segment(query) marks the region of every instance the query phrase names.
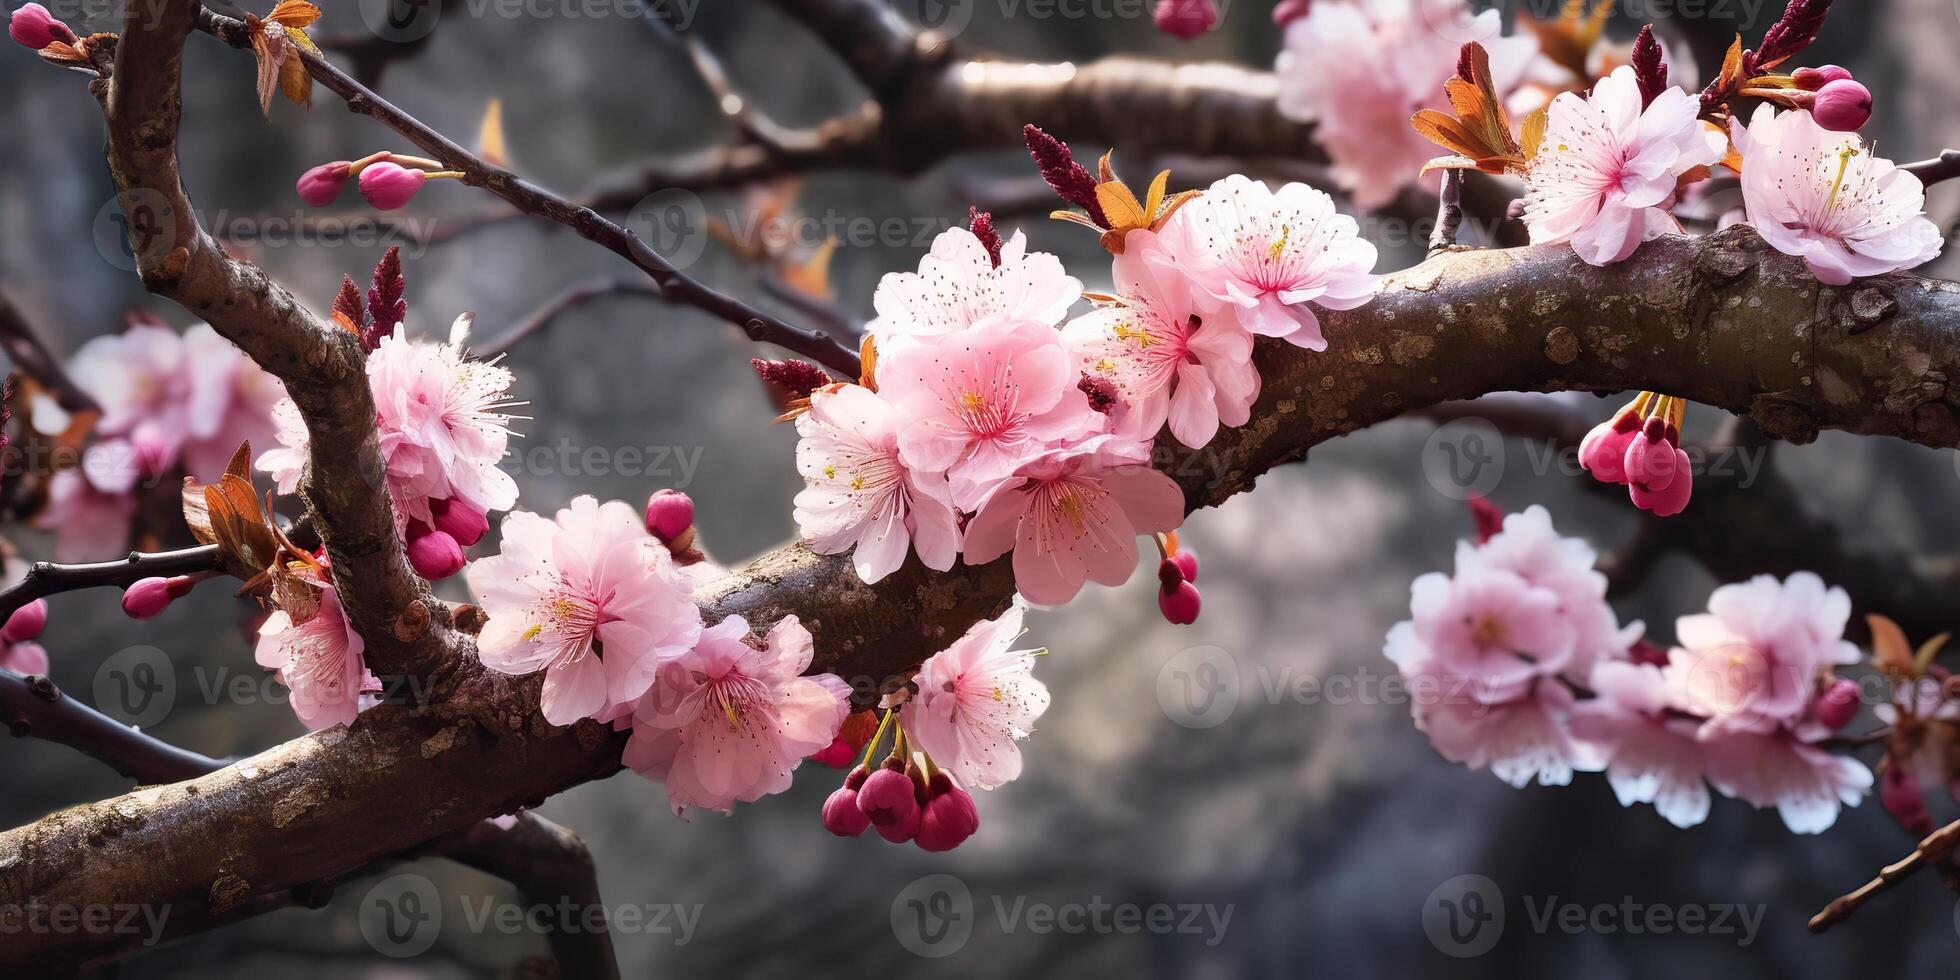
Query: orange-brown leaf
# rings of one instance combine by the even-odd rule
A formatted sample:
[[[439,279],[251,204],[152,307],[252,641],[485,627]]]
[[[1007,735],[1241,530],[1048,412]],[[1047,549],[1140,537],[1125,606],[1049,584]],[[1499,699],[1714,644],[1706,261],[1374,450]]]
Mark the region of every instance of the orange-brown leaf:
[[[1548,107],[1542,106],[1526,116],[1521,125],[1520,154],[1527,162],[1536,157],[1547,127],[1548,117]]]
[[[1098,203],[1103,211],[1110,230],[1123,230],[1148,227],[1150,221],[1141,204],[1127,186],[1119,181],[1110,181],[1097,184],[1096,190]]]
[[[1871,633],[1874,659],[1881,667],[1907,673],[1911,673],[1913,662],[1913,652],[1899,626],[1890,618],[1874,613],[1866,616]]]
[[[860,385],[873,392],[877,391],[876,369],[878,358],[878,352],[872,334],[866,333],[861,341],[860,360],[861,364]]]
[[[305,28],[319,19],[322,14],[320,8],[306,0],[281,0],[265,19],[290,28]]]
[[[312,79],[300,54],[289,46],[285,56],[280,60],[278,83],[280,92],[291,102],[303,108],[310,109],[312,85]],[[288,33],[299,34],[295,29],[287,28]]]
[[[1456,154],[1473,158],[1480,158],[1488,154],[1482,141],[1458,119],[1434,109],[1422,109],[1411,118],[1411,124],[1419,134]]]
[[[487,162],[499,167],[508,166],[507,150],[503,122],[501,100],[493,98],[489,101],[480,125],[478,140],[478,155]]]

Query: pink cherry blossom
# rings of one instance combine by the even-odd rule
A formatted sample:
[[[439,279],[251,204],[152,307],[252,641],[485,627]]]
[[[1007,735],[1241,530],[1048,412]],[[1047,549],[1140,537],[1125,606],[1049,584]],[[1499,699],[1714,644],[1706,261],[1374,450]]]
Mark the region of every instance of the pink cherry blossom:
[[[1652,803],[1657,813],[1679,828],[1692,827],[1707,819],[1711,797],[1704,778],[1706,766],[1704,745],[1696,737],[1696,722],[1671,713],[1663,672],[1654,665],[1617,661],[1600,663],[1592,672],[1590,686],[1596,697],[1575,704],[1569,725],[1574,736],[1597,745],[1608,758],[1606,776],[1622,806],[1630,807],[1638,803]]]
[[[999,321],[903,348],[879,360],[879,395],[894,405],[903,424],[896,427],[900,458],[908,468],[925,473],[946,472],[953,502],[967,511],[993,487],[1050,444],[1099,431],[1105,419],[1093,410],[1078,385],[1081,376],[1057,332],[1047,325],[1026,321]]]
[[[748,622],[736,615],[700,633],[698,645],[662,664],[655,687],[635,711],[633,733],[625,750],[624,763],[648,778],[664,781],[674,811],[695,807],[727,812],[735,802],[750,802],[788,788],[792,772],[804,758],[832,742],[848,713],[848,704],[817,679],[801,676],[813,659],[812,637],[794,615],[784,618],[771,629],[763,646],[751,643]]]
[[[1708,613],[1679,617],[1675,629],[1678,645],[1670,652],[1665,674],[1671,701],[1677,707],[1708,720],[1701,728],[1704,739],[1722,733],[1771,734],[1801,721],[1822,677],[1832,665],[1857,663],[1858,648],[1842,638],[1852,608],[1844,590],[1826,585],[1812,572],[1796,572],[1783,582],[1767,575],[1717,588],[1710,597]]]
[[[1059,259],[1049,253],[1027,253],[1024,235],[1017,230],[1002,246],[997,268],[982,242],[967,229],[952,228],[936,236],[930,251],[919,263],[918,272],[889,273],[882,278],[872,298],[877,316],[867,326],[883,353],[891,353],[916,340],[925,340],[1001,322],[1059,323],[1082,293],[1082,282],[1066,274]]]
[[[1553,526],[1549,512],[1540,504],[1503,517],[1501,528],[1479,547],[1461,542],[1455,559],[1459,575],[1466,569],[1490,568],[1511,572],[1532,587],[1547,590],[1557,597],[1560,616],[1572,627],[1573,639],[1572,657],[1561,668],[1568,679],[1584,684],[1596,663],[1623,658],[1645,629],[1638,620],[1622,627],[1606,597],[1608,581],[1595,567],[1597,552],[1582,538],[1561,536]]]
[[[953,644],[923,662],[915,678],[919,693],[902,706],[900,720],[912,742],[962,783],[984,791],[1017,779],[1023,765],[1017,741],[1026,738],[1050,701],[1046,686],[1032,675],[1037,651],[1009,649],[1021,636],[1025,607],[1017,602],[996,619],[977,622]]]
[[[1679,176],[1696,167],[1715,164],[1727,147],[1725,139],[1699,122],[1700,100],[1677,87],[1667,87],[1642,110],[1642,98],[1633,68],[1622,66],[1595,85],[1589,98],[1564,92],[1550,104],[1545,133],[1529,174],[1524,216],[1532,243],[1570,241],[1576,253],[1589,264],[1604,265],[1627,259],[1644,240],[1680,227],[1665,210],[1672,204]]]
[[[1412,585],[1411,611],[1414,637],[1423,652],[1426,670],[1444,677],[1470,681],[1463,691],[1482,704],[1498,704],[1524,696],[1537,678],[1558,673],[1572,656],[1577,633],[1562,611],[1557,593],[1533,586],[1514,573],[1493,567],[1460,567],[1454,577],[1432,572],[1417,578]]]
[[[1744,160],[1741,181],[1747,220],[1767,242],[1781,252],[1802,257],[1818,280],[1831,285],[1917,266],[1938,256],[1944,241],[1936,225],[1924,216],[1925,189],[1918,177],[1873,154],[1855,134],[1829,132],[1804,110],[1778,112],[1766,104],[1758,107],[1748,126],[1732,123],[1731,135]]]
[[[960,531],[944,476],[909,469],[900,461],[899,430],[904,421],[889,401],[860,386],[846,385],[835,390],[814,392],[809,410],[798,418],[797,466],[808,486],[796,495],[794,516],[804,539],[821,555],[851,549],[859,576],[868,583],[883,579],[902,564],[909,548],[916,548],[924,565],[942,571],[951,567],[960,547]]]
[[[1174,436],[1187,447],[1203,448],[1221,425],[1245,425],[1260,388],[1260,375],[1251,361],[1252,337],[1228,304],[1214,299],[1197,288],[1166,244],[1150,231],[1130,232],[1124,253],[1113,262],[1117,301],[1073,320],[1062,330],[1065,341],[1078,355],[1083,372],[1112,386],[1128,414],[1115,430],[1127,438],[1150,439],[1167,421]]]
[[[55,559],[62,562],[99,561],[129,550],[129,530],[137,499],[127,492],[104,492],[80,467],[58,470],[49,480],[47,502],[35,519],[35,525],[56,532]],[[100,445],[83,454],[85,463]]]
[[[1354,309],[1373,298],[1378,278],[1371,273],[1376,260],[1375,245],[1359,237],[1356,220],[1337,212],[1329,195],[1302,183],[1287,183],[1274,193],[1265,184],[1235,174],[1215,182],[1199,198],[1178,210],[1165,236],[1195,282],[1210,296],[1238,307],[1238,320],[1255,335],[1284,338],[1308,350],[1325,350],[1326,342],[1311,305],[1334,310]]]
[[[1144,464],[1143,449],[1103,435],[1074,446],[1051,449],[1027,462],[980,503],[966,531],[965,562],[982,565],[1012,550],[1016,583],[1020,594],[1039,604],[1062,604],[1075,597],[1086,578],[1110,586],[1125,582],[1138,564],[1136,535],[1173,530],[1183,520],[1183,491],[1168,477]]]
[[[553,724],[566,725],[638,699],[649,689],[661,664],[684,654],[701,635],[700,616],[688,582],[663,548],[646,532],[640,515],[628,504],[579,496],[552,521],[522,510],[508,515],[503,524],[502,553],[470,564],[465,575],[471,591],[490,617],[477,645],[484,665],[514,676],[544,670],[542,713]]]
[[[507,392],[513,377],[505,367],[468,358],[460,345],[410,341],[398,333],[385,337],[367,359],[367,374],[377,408],[377,430],[397,519],[435,526],[432,502],[459,498],[479,512],[507,510],[517,502],[517,484],[499,467],[510,437]],[[296,407],[288,398],[273,410],[280,447],[259,455],[257,465],[271,474],[282,494],[294,491],[306,462],[307,432]]]
[[[1461,43],[1478,40],[1488,51],[1499,96],[1505,96],[1520,82],[1538,49],[1531,36],[1500,37],[1500,12],[1486,9],[1472,17],[1467,0],[1369,0],[1365,3],[1338,2],[1316,3],[1285,27],[1284,43],[1275,68],[1280,113],[1290,119],[1316,123],[1315,138],[1330,153],[1334,178],[1360,208],[1376,209],[1390,202],[1402,188],[1416,182],[1421,166],[1440,152],[1409,125],[1409,118],[1421,108],[1446,108],[1444,82],[1454,71]]]
[[[289,689],[291,704],[297,716],[310,730],[351,723],[363,706],[363,697],[382,688],[364,664],[364,642],[345,616],[333,586],[323,584],[319,609],[303,623],[295,623],[286,610],[274,610],[260,629],[254,659],[261,666],[276,670],[278,679]]]
[[[1421,708],[1416,725],[1430,737],[1433,746],[1446,759],[1473,769],[1487,769],[1510,785],[1521,788],[1535,779],[1541,785],[1569,785],[1574,771],[1595,771],[1603,764],[1590,747],[1574,738],[1567,727],[1575,699],[1571,689],[1554,679],[1534,680],[1520,697],[1490,706],[1447,694],[1448,686],[1435,688],[1447,692]],[[1418,681],[1420,674],[1409,677],[1412,682]]]
[[[1835,823],[1842,806],[1856,806],[1873,786],[1873,772],[1854,757],[1835,755],[1785,729],[1764,734],[1752,733],[1726,734],[1705,741],[1708,779],[1719,791],[1760,808],[1775,806],[1790,831],[1801,834],[1820,833]]]

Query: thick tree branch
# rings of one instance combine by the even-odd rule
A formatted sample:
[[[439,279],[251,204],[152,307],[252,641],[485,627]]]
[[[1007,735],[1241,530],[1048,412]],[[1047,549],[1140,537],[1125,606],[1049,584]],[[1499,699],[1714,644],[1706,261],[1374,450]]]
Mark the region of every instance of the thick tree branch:
[[[577,928],[552,928],[547,939],[558,968],[557,976],[566,980],[619,980],[620,972],[605,919],[605,907],[597,883],[596,866],[589,849],[577,833],[526,810],[507,828],[490,821],[480,822],[461,835],[453,847],[445,852],[448,857],[511,883],[529,903],[556,907],[562,904],[581,911]]]
[[[1375,301],[1354,311],[1322,313],[1330,349],[1319,354],[1269,342],[1255,354],[1266,384],[1251,421],[1195,451],[1161,443],[1157,464],[1181,482],[1190,508],[1219,503],[1320,442],[1429,405],[1504,390],[1619,390],[1659,388],[1752,417],[1774,436],[1807,441],[1822,427],[1899,436],[1942,448],[1960,443],[1960,423],[1945,379],[1960,369],[1960,288],[1902,274],[1832,288],[1816,283],[1799,260],[1769,251],[1749,228],[1739,227],[1705,238],[1662,237],[1615,267],[1589,267],[1562,245],[1497,251],[1450,251],[1385,280]],[[466,661],[441,699],[418,709],[388,703],[364,712],[351,728],[318,732],[183,785],[148,789],[58,814],[0,836],[0,852],[35,855],[0,871],[0,899],[31,894],[67,904],[111,903],[135,894],[215,917],[254,896],[325,878],[616,771],[624,736],[592,723],[553,729],[537,715],[537,677],[507,682]],[[1007,561],[933,574],[913,562],[874,586],[858,580],[846,556],[821,556],[791,545],[708,588],[699,598],[709,622],[740,612],[759,630],[792,613],[806,621],[817,640],[814,670],[836,672],[867,692],[897,681],[975,621],[1006,606],[1013,590]],[[0,950],[8,964],[56,963],[112,948],[117,937],[28,935]],[[375,825],[372,812],[416,815]]]
[[[112,75],[90,83],[108,116],[108,161],[129,226],[140,278],[149,291],[174,300],[202,318],[282,381],[301,411],[308,429],[313,459],[301,488],[333,564],[341,601],[368,644],[370,663],[381,673],[429,674],[451,658],[453,638],[445,623],[446,610],[407,565],[380,475],[385,472],[376,437],[374,408],[358,337],[317,317],[255,265],[231,257],[205,232],[181,183],[175,146],[181,112],[179,81],[183,44],[201,10],[196,0],[165,0],[128,9]]]
[[[199,776],[227,765],[230,760],[219,760],[173,746],[115,720],[66,695],[44,676],[23,677],[0,669],[0,717],[14,737],[30,737],[67,745],[114,768],[117,772],[142,784],[170,783]]]

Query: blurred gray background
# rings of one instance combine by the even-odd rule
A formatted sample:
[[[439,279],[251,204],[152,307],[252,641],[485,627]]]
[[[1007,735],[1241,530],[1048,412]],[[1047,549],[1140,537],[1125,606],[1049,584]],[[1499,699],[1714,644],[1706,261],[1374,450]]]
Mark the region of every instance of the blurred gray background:
[[[1054,704],[1028,743],[1024,778],[980,798],[981,832],[949,855],[827,835],[817,811],[841,774],[806,765],[793,789],[724,817],[672,818],[660,788],[628,774],[555,797],[542,812],[587,837],[611,907],[683,906],[693,927],[615,931],[627,976],[997,975],[1336,976],[1950,976],[1960,945],[1954,897],[1923,875],[1824,938],[1807,935],[1805,918],[1911,846],[1873,799],[1821,837],[1793,837],[1775,815],[1719,799],[1705,825],[1680,832],[1644,808],[1622,811],[1602,777],[1519,791],[1441,760],[1410,723],[1406,706],[1367,696],[1294,698],[1294,679],[1365,683],[1392,672],[1379,647],[1416,574],[1445,567],[1469,524],[1463,504],[1423,476],[1430,423],[1404,419],[1316,449],[1311,462],[1263,477],[1257,492],[1191,518],[1185,539],[1203,555],[1204,617],[1186,629],[1159,619],[1150,574],[1029,619]],[[521,447],[600,448],[606,467],[513,460],[526,507],[549,511],[577,492],[636,501],[663,485],[695,495],[705,546],[729,565],[790,538],[794,435],[773,416],[745,361],[757,352],[726,324],[634,296],[579,306],[510,357],[530,416]],[[538,0],[527,17],[456,4],[421,54],[388,70],[382,93],[439,130],[469,138],[488,98],[504,99],[513,167],[562,191],[727,137],[682,54],[613,5]],[[112,203],[99,113],[83,82],[12,47],[0,62],[1,282],[61,352],[115,328],[132,305],[187,323],[183,310],[151,299],[98,248]],[[433,860],[403,868],[444,891],[444,926],[426,953],[391,959],[362,938],[357,907],[382,876],[349,882],[327,910],[281,912],[130,959],[121,977],[501,977],[544,944],[536,934],[469,925],[514,897],[494,880]],[[291,186],[304,168],[406,144],[320,89],[310,115],[282,102],[263,121],[253,100],[250,56],[198,35],[186,54],[185,177],[208,226],[238,221],[273,235],[307,213]],[[283,704],[205,691],[231,677],[259,678],[242,628],[251,609],[211,587],[144,625],[118,616],[112,591],[56,596],[47,637],[57,683],[86,698],[107,658],[137,643],[162,647],[175,668],[176,703],[155,733],[210,755],[256,752],[302,731]],[[1960,138],[1952,52],[1960,26],[1951,0],[1870,0],[1841,6],[1808,62],[1847,64],[1878,96],[1872,129],[1884,156],[1917,160]],[[411,331],[440,334],[465,309],[490,340],[569,284],[633,270],[556,226],[515,220],[407,254]],[[1774,459],[1853,535],[1939,552],[1955,539],[1955,455],[1830,434]],[[1153,30],[1145,2],[977,3],[962,42],[1034,59],[1088,59],[1113,51],[1269,65],[1279,43],[1265,1],[1227,3],[1222,29],[1185,45]],[[753,3],[724,0],[696,11],[699,33],[726,61],[736,87],[786,123],[815,123],[862,96],[838,64],[791,23]],[[1031,172],[1017,151],[969,154],[911,181],[862,172],[815,176],[801,189],[800,208],[816,218],[959,222],[975,179]],[[0,744],[0,822],[10,826],[127,788],[117,776],[62,747],[24,739]],[[1544,502],[1562,529],[1611,548],[1635,525],[1631,506],[1536,464],[1544,450],[1512,440],[1494,498],[1509,511]],[[335,209],[362,238],[249,246],[246,253],[322,310],[344,272],[362,281],[384,247],[351,191]],[[1213,728],[1183,727],[1159,698],[1160,672],[1193,647],[1217,647],[1240,680],[1237,709]],[[1534,910],[1621,905],[1743,911],[1698,934],[1534,924]],[[864,317],[878,274],[914,265],[930,234],[846,242],[830,270],[841,306]],[[1464,898],[1462,875],[1484,875],[1505,920],[1481,955],[1424,931],[1424,909]],[[1675,556],[1619,611],[1667,637],[1674,615],[1700,610],[1714,581]],[[1041,911],[1121,906],[1196,908],[1196,931],[1044,930]],[[1033,214],[1002,216],[1098,289],[1108,273],[1091,235]],[[893,926],[912,900],[965,891],[971,938],[922,947]],[[1706,41],[1739,26],[1754,39],[1776,14],[1754,3],[1642,4],[1632,15],[1728,14],[1672,24]],[[439,226],[491,208],[487,195],[439,183],[401,214]],[[756,270],[709,242],[690,272],[763,303]],[[320,34],[362,31],[355,3],[329,1]],[[704,195],[706,213],[739,219],[754,212],[740,192]],[[116,30],[112,12],[56,5],[79,29]],[[1949,185],[1934,194],[1934,218],[1950,228],[1960,199]],[[619,450],[654,446],[680,456],[628,465]],[[8,528],[30,557],[49,554],[45,535]],[[1415,262],[1408,248],[1387,249],[1383,271]],[[1690,434],[1714,427],[1715,411],[1691,410]],[[1611,30],[1624,39],[1638,26],[1623,10]],[[1618,402],[1582,400],[1600,418]]]

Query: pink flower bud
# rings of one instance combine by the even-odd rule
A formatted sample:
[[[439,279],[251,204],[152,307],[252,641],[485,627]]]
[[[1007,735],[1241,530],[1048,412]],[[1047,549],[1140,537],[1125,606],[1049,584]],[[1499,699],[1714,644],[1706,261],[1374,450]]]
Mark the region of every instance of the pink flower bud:
[[[1160,589],[1159,596],[1160,611],[1169,622],[1178,625],[1189,625],[1197,620],[1201,606],[1201,599],[1199,591],[1191,582],[1179,582],[1176,587],[1171,589]]]
[[[159,614],[175,600],[188,593],[195,583],[189,576],[180,575],[168,578],[152,577],[141,579],[127,587],[121,600],[121,605],[124,612],[133,619],[146,620]]]
[[[462,570],[466,562],[461,546],[455,538],[443,531],[432,530],[411,539],[406,548],[409,561],[419,576],[432,581],[447,578]]]
[[[837,769],[848,768],[856,754],[849,742],[839,736],[829,746],[808,757],[813,761]]]
[[[859,791],[867,776],[866,770],[861,767],[848,775],[843,785],[826,799],[822,809],[822,819],[824,827],[833,834],[843,837],[854,837],[859,835],[872,823],[859,804]]]
[[[299,195],[308,205],[322,207],[333,203],[339,196],[351,169],[351,161],[336,161],[310,168],[297,181],[296,188]]]
[[[1310,0],[1280,0],[1272,12],[1272,17],[1274,24],[1284,29],[1293,21],[1308,15],[1310,6]]]
[[[1635,436],[1627,448],[1623,462],[1624,473],[1629,483],[1650,491],[1664,491],[1676,477],[1676,449],[1663,438],[1656,438],[1651,433],[1655,426],[1650,426]]]
[[[1904,829],[1915,838],[1922,838],[1933,833],[1934,825],[1927,809],[1918,779],[1900,759],[1888,756],[1881,781],[1881,800],[1885,808]]]
[[[1811,112],[1816,122],[1826,130],[1841,132],[1855,132],[1869,120],[1873,106],[1871,92],[1864,86],[1853,79],[1845,78],[1828,82],[1818,90],[1811,106]]]
[[[49,662],[45,649],[38,644],[30,642],[10,643],[0,648],[0,668],[21,675],[48,674]]]
[[[1674,516],[1684,510],[1690,499],[1693,483],[1689,460],[1685,452],[1677,448],[1674,467],[1676,475],[1665,489],[1655,489],[1635,483],[1630,486],[1630,496],[1635,505],[1660,517]]]
[[[74,44],[77,40],[75,33],[64,23],[56,18],[40,3],[28,3],[12,13],[9,22],[9,35],[15,41],[34,50],[41,50],[56,42]]]
[[[933,853],[953,849],[978,830],[977,809],[970,794],[953,782],[948,774],[940,772],[935,774],[928,790],[930,798],[920,818],[920,824],[914,842],[922,849]]]
[[[1820,694],[1812,710],[1816,721],[1830,731],[1840,730],[1854,718],[1859,705],[1859,692],[1857,683],[1849,679],[1841,678],[1835,681]]]
[[[48,618],[48,606],[45,599],[37,599],[14,611],[0,628],[0,641],[10,644],[23,642],[35,639],[44,631]]]
[[[363,168],[358,180],[360,193],[376,208],[383,211],[397,210],[407,205],[428,178],[423,171],[404,167],[389,161],[380,161]]]
[[[1824,65],[1813,68],[1809,67],[1798,68],[1792,75],[1792,79],[1799,88],[1815,92],[1829,82],[1853,78],[1852,73],[1847,69],[1834,65]]]
[[[430,508],[434,521],[434,529],[447,534],[463,547],[474,545],[488,532],[488,522],[485,513],[461,497],[430,501]]]
[[[1187,548],[1182,548],[1167,559],[1176,565],[1184,581],[1189,582],[1195,582],[1198,572],[1198,559],[1194,551]]]
[[[883,827],[903,822],[910,818],[916,824],[918,805],[913,784],[901,769],[881,768],[868,776],[858,793],[858,804],[873,825]]]
[[[1624,460],[1627,448],[1640,429],[1641,419],[1629,405],[1609,420],[1594,427],[1582,441],[1579,453],[1579,462],[1597,481],[1624,484],[1627,480],[1624,469]]]
[[[650,496],[645,513],[645,521],[649,532],[664,543],[671,543],[678,539],[694,524],[694,504],[686,493],[673,489],[661,489]]]
[[[1188,41],[1211,28],[1218,18],[1218,11],[1211,0],[1158,0],[1154,13],[1155,26],[1160,30]]]

